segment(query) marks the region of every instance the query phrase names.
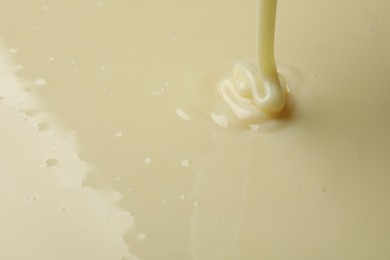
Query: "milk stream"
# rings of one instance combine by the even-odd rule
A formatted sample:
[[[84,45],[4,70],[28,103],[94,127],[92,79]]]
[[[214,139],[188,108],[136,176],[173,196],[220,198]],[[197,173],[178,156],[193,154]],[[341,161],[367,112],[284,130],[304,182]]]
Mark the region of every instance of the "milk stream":
[[[247,61],[238,63],[234,66],[233,72],[233,76],[222,81],[218,87],[219,93],[222,98],[239,119],[251,123],[258,123],[278,113],[285,107],[286,89],[281,85],[276,67],[274,55],[274,38],[276,14],[277,0],[257,0],[257,15],[256,56],[257,66],[252,63]]]

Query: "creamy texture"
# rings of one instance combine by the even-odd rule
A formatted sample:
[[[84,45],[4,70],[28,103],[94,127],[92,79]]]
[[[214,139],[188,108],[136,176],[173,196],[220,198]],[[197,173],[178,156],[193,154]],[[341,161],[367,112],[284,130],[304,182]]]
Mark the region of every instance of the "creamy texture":
[[[39,100],[27,92],[46,83],[41,78],[32,83],[24,82],[14,76],[19,67],[11,63],[7,53],[0,50],[0,90],[1,94],[0,113],[2,121],[0,140],[0,221],[0,259],[7,259],[117,259],[138,259],[129,252],[123,237],[133,224],[133,218],[131,213],[118,208],[118,201],[122,198],[118,192],[102,192],[82,185],[90,166],[78,157],[75,133],[63,130],[56,117],[45,111]]]
[[[1,234],[0,259],[62,259],[121,259],[123,255],[135,255],[140,259],[216,260],[243,259],[386,259],[390,257],[390,160],[390,87],[390,51],[389,2],[384,0],[366,1],[318,1],[302,0],[278,2],[278,9],[275,52],[278,68],[289,88],[287,107],[278,119],[253,127],[253,131],[216,125],[212,117],[222,125],[238,120],[230,108],[219,98],[216,87],[221,78],[229,75],[235,63],[255,56],[256,2],[251,0],[181,1],[177,0],[159,1],[44,1],[2,0],[0,4],[0,33],[9,62],[20,69],[10,72],[25,90],[24,95],[40,98],[40,110],[56,117],[44,119],[21,104],[9,102],[14,92],[1,88],[0,112],[2,116],[1,141],[1,197],[2,227],[9,227],[7,235]],[[75,132],[70,148],[57,149],[74,159],[66,160],[41,147],[45,144],[38,136],[48,131],[54,136],[56,124],[66,133]],[[60,213],[62,203],[78,205],[71,217]],[[102,215],[121,213],[125,216],[105,222]],[[27,112],[34,121],[36,128],[23,121],[21,114]],[[81,231],[90,222],[91,234]],[[47,171],[59,171],[46,178]],[[62,148],[70,143],[62,139]],[[25,237],[35,238],[23,243]],[[85,239],[73,239],[85,234]],[[94,214],[101,209],[105,214]]]
[[[233,71],[233,76],[222,81],[218,86],[219,94],[239,119],[242,120],[242,124],[245,125],[245,123],[260,124],[267,119],[276,117],[282,110],[285,106],[285,94],[286,90],[281,86],[274,58],[274,37],[277,1],[275,0],[257,0],[257,25],[256,45],[257,67],[253,64],[249,62],[241,62],[235,65]]]

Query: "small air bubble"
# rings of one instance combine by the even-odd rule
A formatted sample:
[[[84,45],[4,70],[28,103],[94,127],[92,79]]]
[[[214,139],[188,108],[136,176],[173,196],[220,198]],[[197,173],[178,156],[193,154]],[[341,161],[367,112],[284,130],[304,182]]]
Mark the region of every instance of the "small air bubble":
[[[199,207],[200,206],[200,202],[196,201],[193,203],[194,208],[195,207]]]
[[[120,132],[115,133],[115,136],[119,138],[123,137],[124,136],[123,132],[122,132],[118,131]]]
[[[46,80],[42,78],[40,79],[38,79],[34,82],[38,85],[42,85],[46,84]]]
[[[152,162],[152,159],[149,157],[148,157],[144,159],[144,163],[149,164],[153,163]]]
[[[66,206],[62,206],[59,208],[59,212],[62,213],[66,213],[64,212],[68,211],[68,207]]]
[[[29,117],[33,117],[37,112],[33,110],[27,110],[26,112],[25,110],[25,115]]]
[[[121,177],[117,176],[119,177],[115,177],[116,182],[117,181],[120,181],[121,179]]]
[[[49,129],[49,124],[45,123],[39,123],[38,126],[38,131],[45,131]]]
[[[187,196],[184,194],[182,194],[178,197],[182,200],[186,200]]]
[[[9,50],[11,54],[12,53],[17,53],[19,50],[17,48],[13,48]]]
[[[182,166],[185,167],[189,167],[191,165],[191,161],[189,160],[183,160],[181,163]]]
[[[55,159],[49,159],[45,161],[46,168],[47,167],[53,167],[57,165],[58,163],[59,162]]]
[[[45,11],[49,10],[48,9],[48,6],[44,6],[41,8]]]
[[[160,89],[152,91],[152,94],[155,95],[159,95],[163,93],[164,91],[165,93],[165,88],[160,88]]]
[[[144,233],[141,233],[137,234],[137,239],[140,241],[144,241],[146,238],[146,234]]]
[[[36,195],[31,195],[27,197],[27,200],[33,203],[34,203],[40,198]]]
[[[54,57],[49,57],[49,61],[54,61]]]
[[[166,200],[162,200],[161,202],[162,204],[166,204],[168,202]]]

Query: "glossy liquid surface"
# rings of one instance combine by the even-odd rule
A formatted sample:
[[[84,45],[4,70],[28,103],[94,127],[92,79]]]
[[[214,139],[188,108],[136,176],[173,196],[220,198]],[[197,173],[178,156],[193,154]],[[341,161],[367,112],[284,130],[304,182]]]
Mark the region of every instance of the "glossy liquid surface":
[[[0,110],[2,121],[0,140],[0,210],[1,228],[0,259],[188,259],[205,260],[250,259],[386,259],[390,257],[390,162],[388,158],[390,154],[390,73],[390,29],[389,2],[384,0],[366,1],[278,1],[278,10],[275,53],[278,66],[290,89],[288,111],[276,122],[272,121],[252,131],[217,126],[211,117],[224,121],[222,113],[232,122],[234,116],[218,96],[216,87],[220,79],[230,74],[233,65],[242,59],[254,57],[256,6],[255,1],[96,1],[2,1],[0,5],[0,36],[2,40],[0,82]]]
[[[247,61],[240,62],[235,65],[233,69],[233,75],[221,81],[218,87],[218,92],[221,97],[241,122],[236,127],[240,125],[248,127],[260,126],[265,121],[277,118],[282,113],[286,106],[286,86],[281,85],[274,57],[274,39],[277,4],[276,0],[257,0],[256,47],[256,57],[257,65]],[[213,117],[214,121],[218,124],[224,127],[232,126],[226,116],[220,115],[225,118],[226,125],[223,125]]]

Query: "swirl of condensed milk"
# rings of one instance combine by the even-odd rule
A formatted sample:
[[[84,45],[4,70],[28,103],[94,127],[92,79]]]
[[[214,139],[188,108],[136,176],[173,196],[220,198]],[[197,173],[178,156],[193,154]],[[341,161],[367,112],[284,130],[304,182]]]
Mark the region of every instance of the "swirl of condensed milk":
[[[228,79],[223,80],[218,87],[218,91],[221,97],[233,111],[238,118],[246,121],[255,122],[260,121],[265,118],[269,118],[277,114],[283,110],[286,102],[286,89],[281,85],[276,66],[274,56],[274,37],[277,0],[258,0],[257,29],[257,59],[258,67],[249,62],[241,62],[235,65],[233,69],[233,76]]]

